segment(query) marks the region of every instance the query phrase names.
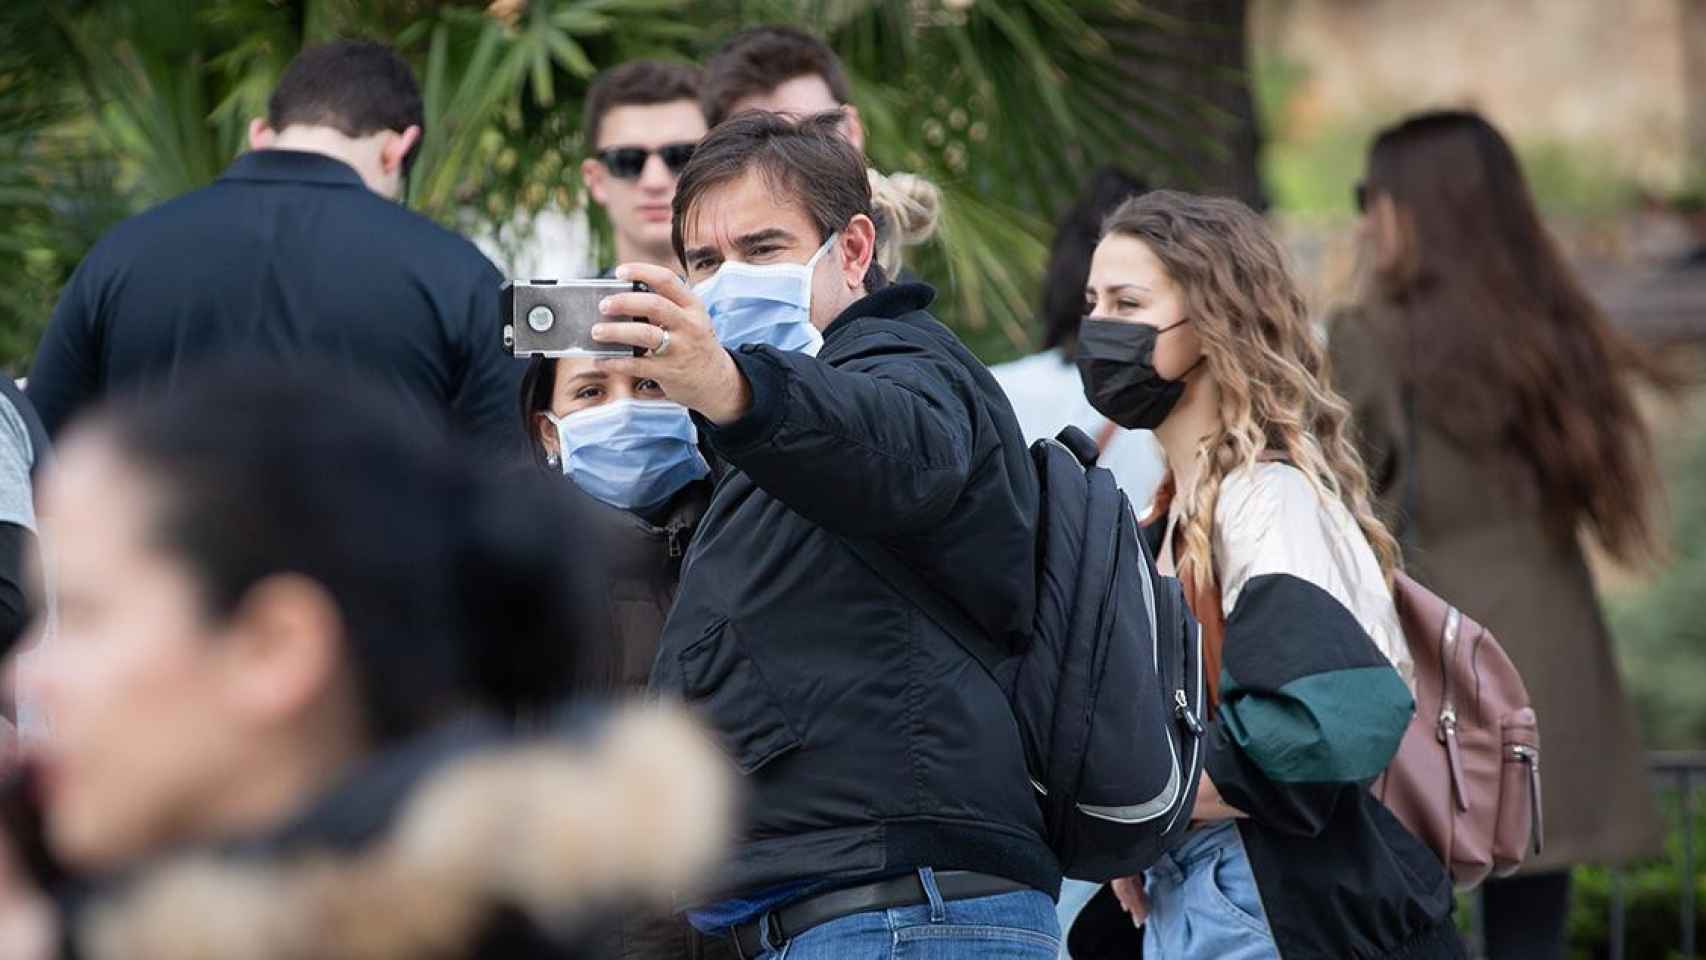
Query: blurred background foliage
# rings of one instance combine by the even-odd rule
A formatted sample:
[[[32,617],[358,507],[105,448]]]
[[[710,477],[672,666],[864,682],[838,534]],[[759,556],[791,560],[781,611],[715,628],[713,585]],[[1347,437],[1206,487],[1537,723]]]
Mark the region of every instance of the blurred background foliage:
[[[391,40],[415,64],[425,101],[426,137],[408,189],[412,207],[462,231],[512,234],[542,210],[580,208],[581,103],[598,70],[640,55],[697,60],[741,26],[764,22],[798,22],[824,35],[845,58],[875,167],[923,174],[943,188],[946,201],[939,241],[913,254],[913,267],[949,292],[941,311],[988,359],[1004,358],[1027,347],[1051,222],[1092,167],[1109,162],[1165,172],[1170,183],[1200,183],[1198,153],[1228,160],[1218,129],[1248,122],[1196,88],[1168,89],[1200,73],[1179,50],[1232,50],[1235,64],[1212,79],[1242,96],[1243,2],[1197,4],[1200,20],[1178,13],[1190,3],[1110,0],[509,0],[11,0],[0,15],[0,362],[22,373],[57,292],[91,242],[120,217],[211,182],[243,147],[249,118],[260,115],[283,68],[302,45],[344,35]],[[607,230],[594,217],[595,256],[609,253]],[[1244,163],[1254,180],[1254,136]]]

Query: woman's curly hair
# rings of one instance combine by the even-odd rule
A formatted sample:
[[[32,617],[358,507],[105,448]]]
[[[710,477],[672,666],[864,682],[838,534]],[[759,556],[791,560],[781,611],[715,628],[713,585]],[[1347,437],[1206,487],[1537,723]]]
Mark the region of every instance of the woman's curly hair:
[[[1254,467],[1264,452],[1279,453],[1302,472],[1322,496],[1339,499],[1354,517],[1388,577],[1400,562],[1397,543],[1374,513],[1364,466],[1350,435],[1350,405],[1329,384],[1325,351],[1312,329],[1305,304],[1263,219],[1236,200],[1161,190],[1125,201],[1106,221],[1103,235],[1129,237],[1145,243],[1182,294],[1185,314],[1202,344],[1203,362],[1219,388],[1219,423],[1198,448],[1202,468],[1192,489],[1177,490],[1184,544],[1177,567],[1181,578],[1202,582],[1214,579],[1212,549],[1215,509],[1224,478],[1237,469]]]

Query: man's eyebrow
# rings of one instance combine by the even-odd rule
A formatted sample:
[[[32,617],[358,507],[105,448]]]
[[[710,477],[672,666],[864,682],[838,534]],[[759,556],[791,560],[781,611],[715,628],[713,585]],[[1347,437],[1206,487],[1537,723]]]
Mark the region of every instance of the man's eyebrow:
[[[781,240],[793,240],[794,236],[790,231],[779,227],[772,227],[753,232],[737,238],[734,242],[735,248],[744,252],[760,244]]]
[[[685,264],[690,264],[702,258],[715,258],[719,256],[719,252],[715,246],[707,245],[689,249],[684,252],[682,259]]]

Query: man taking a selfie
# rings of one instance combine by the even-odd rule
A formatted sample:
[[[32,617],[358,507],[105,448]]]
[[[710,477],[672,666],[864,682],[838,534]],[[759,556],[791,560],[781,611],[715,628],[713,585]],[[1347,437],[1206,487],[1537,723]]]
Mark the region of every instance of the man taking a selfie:
[[[934,292],[920,284],[888,285],[872,259],[875,237],[865,165],[830,113],[796,123],[771,113],[738,115],[710,132],[682,173],[674,205],[673,238],[689,283],[651,264],[624,264],[616,275],[648,284],[652,292],[615,294],[601,308],[613,320],[593,328],[596,339],[644,348],[648,355],[598,361],[614,372],[655,380],[669,398],[690,408],[711,446],[728,464],[685,561],[681,590],[659,646],[651,686],[698,708],[750,783],[751,811],[741,845],[712,897],[688,915],[698,929],[727,938],[740,956],[808,960],[889,956],[896,940],[930,940],[939,958],[986,956],[993,936],[1012,957],[1054,958],[1058,933],[1052,901],[1060,879],[1026,772],[1018,732],[1002,690],[959,645],[865,563],[865,551],[888,551],[995,637],[1018,644],[1032,619],[1037,482],[1013,414],[987,370],[926,311]]]

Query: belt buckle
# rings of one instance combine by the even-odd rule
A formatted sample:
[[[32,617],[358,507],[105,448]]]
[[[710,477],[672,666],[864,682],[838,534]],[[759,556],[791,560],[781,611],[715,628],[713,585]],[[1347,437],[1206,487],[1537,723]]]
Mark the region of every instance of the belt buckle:
[[[755,960],[767,948],[779,952],[785,948],[788,942],[784,935],[776,911],[772,910],[765,913],[753,926],[757,938],[756,953],[748,955],[740,935],[740,927],[731,928],[731,938],[734,942],[735,950],[738,960]]]
[[[785,949],[789,940],[783,933],[777,911],[771,910],[760,921],[761,930],[767,928],[770,949],[779,952]],[[765,938],[761,937],[761,947]]]

